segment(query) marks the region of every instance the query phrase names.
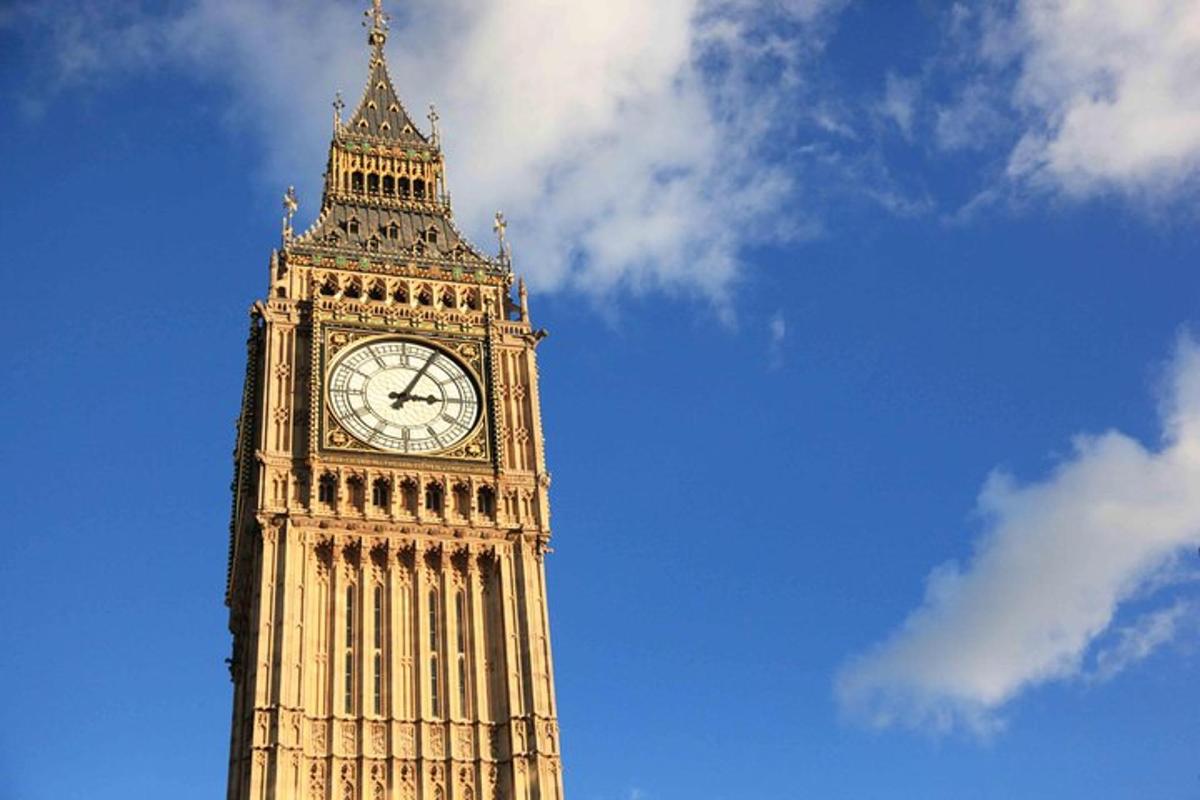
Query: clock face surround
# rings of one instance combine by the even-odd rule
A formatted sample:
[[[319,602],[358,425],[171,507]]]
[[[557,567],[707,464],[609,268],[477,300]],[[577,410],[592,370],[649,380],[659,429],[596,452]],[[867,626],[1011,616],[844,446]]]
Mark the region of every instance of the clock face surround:
[[[379,338],[348,347],[336,357],[328,374],[328,403],[334,417],[351,436],[371,448],[396,454],[431,454],[453,447],[467,437],[475,427],[480,415],[479,391],[467,370],[453,357],[444,351],[420,342],[399,338]]]

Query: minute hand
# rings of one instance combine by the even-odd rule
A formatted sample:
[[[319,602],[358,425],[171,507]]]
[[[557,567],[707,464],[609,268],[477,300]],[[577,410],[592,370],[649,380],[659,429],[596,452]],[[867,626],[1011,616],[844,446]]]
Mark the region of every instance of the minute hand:
[[[406,387],[400,392],[400,400],[410,399],[410,393],[414,388],[416,384],[438,357],[438,353],[434,353],[417,372]]]

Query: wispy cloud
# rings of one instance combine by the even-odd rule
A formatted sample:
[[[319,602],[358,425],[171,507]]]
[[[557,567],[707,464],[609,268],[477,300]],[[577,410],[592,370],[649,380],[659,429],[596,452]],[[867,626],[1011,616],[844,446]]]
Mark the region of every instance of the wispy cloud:
[[[1200,349],[1190,338],[1180,341],[1162,406],[1163,443],[1153,450],[1116,431],[1075,439],[1074,453],[1042,481],[1023,485],[1002,472],[991,475],[981,493],[978,507],[987,524],[966,565],[951,561],[934,569],[927,578],[924,601],[883,642],[846,664],[836,678],[836,693],[846,713],[873,727],[903,726],[941,730],[963,727],[982,733],[998,728],[1004,706],[1027,689],[1051,681],[1087,676],[1088,649],[1110,628],[1122,603],[1162,585],[1179,555],[1200,543],[1200,371]],[[1115,635],[1114,644],[1095,657],[1094,676],[1109,678],[1168,640],[1188,606],[1173,606],[1148,615]]]
[[[1131,666],[1143,660],[1161,646],[1174,638],[1180,622],[1185,616],[1193,616],[1196,610],[1192,604],[1181,600],[1167,607],[1143,614],[1132,623],[1115,630],[1112,643],[1095,652],[1093,668],[1087,674],[1087,679],[1096,683],[1108,681]]]
[[[768,353],[769,363],[772,368],[777,368],[783,365],[783,347],[787,332],[786,320],[782,310],[777,310],[768,321],[768,330],[769,336]]]

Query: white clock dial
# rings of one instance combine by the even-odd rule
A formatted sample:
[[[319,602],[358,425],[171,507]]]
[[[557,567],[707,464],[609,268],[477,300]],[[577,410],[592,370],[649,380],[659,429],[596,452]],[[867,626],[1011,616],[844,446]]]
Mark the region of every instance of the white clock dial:
[[[356,439],[374,448],[394,453],[430,453],[446,449],[463,440],[474,428],[480,412],[479,396],[474,382],[460,364],[444,352],[416,342],[396,339],[372,341],[349,349],[338,357],[329,372],[328,399],[335,418]]]

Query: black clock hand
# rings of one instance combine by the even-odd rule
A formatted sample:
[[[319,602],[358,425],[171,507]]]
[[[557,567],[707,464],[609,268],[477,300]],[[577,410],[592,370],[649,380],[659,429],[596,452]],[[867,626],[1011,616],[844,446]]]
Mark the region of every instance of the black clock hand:
[[[405,401],[409,399],[423,399],[427,402],[434,402],[425,398],[413,398],[410,393],[420,379],[432,364],[438,357],[439,353],[434,353],[417,372],[402,392],[398,393],[393,392],[388,395],[390,399],[394,399],[393,409],[398,409],[402,408]]]

